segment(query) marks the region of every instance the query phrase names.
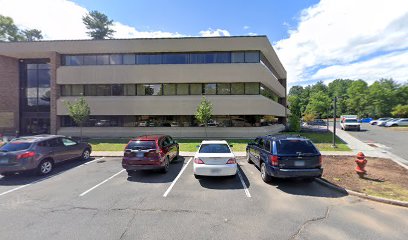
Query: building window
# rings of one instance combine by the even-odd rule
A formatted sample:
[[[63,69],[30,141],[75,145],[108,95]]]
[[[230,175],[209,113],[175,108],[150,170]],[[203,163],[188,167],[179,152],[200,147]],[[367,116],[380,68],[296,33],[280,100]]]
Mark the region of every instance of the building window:
[[[122,55],[120,54],[112,54],[114,55],[110,55],[110,64],[115,65],[122,65],[123,63],[122,59]]]
[[[95,60],[97,59],[96,55],[85,55],[84,58],[84,65],[96,65],[97,61]]]
[[[84,86],[82,85],[70,85],[72,86],[71,91],[72,96],[83,96],[84,94]]]
[[[124,86],[124,92],[126,96],[136,96],[136,85],[134,84],[127,84],[125,85]]]
[[[244,83],[231,83],[231,94],[236,95],[244,95],[245,93],[245,87]]]
[[[163,95],[176,95],[176,84],[163,84]]]
[[[162,95],[162,85],[160,84],[138,84],[137,87],[137,94],[143,96],[158,96]]]
[[[109,63],[109,55],[97,55],[97,64],[100,65],[108,65]]]
[[[72,66],[76,66],[83,65],[83,56],[69,56],[67,60],[68,65]]]
[[[61,96],[72,96],[71,87],[73,85],[61,85]]]
[[[220,95],[227,95],[231,94],[231,92],[230,83],[218,83],[217,86],[217,94]]]
[[[260,61],[260,56],[259,51],[246,51],[245,54],[245,62],[248,63],[259,63]]]
[[[163,54],[163,64],[187,64],[188,62],[188,54]]]
[[[245,83],[245,94],[248,95],[256,95],[260,94],[260,90],[259,83]]]
[[[123,64],[130,65],[132,65],[136,63],[136,58],[135,54],[124,54],[123,57]]]
[[[177,84],[177,95],[188,95],[189,93],[189,84],[185,83],[180,83],[182,84]]]
[[[202,95],[203,91],[202,93],[202,84],[190,84],[190,94],[193,95]]]
[[[232,52],[231,55],[231,62],[234,63],[244,63],[245,61],[245,53],[243,52]]]
[[[124,92],[123,85],[121,84],[113,84],[112,87],[112,96],[121,96],[125,95],[122,93]]]
[[[217,94],[216,89],[216,85],[218,84],[214,83],[206,83],[208,84],[204,84],[204,92],[202,92],[206,95],[213,95]]]
[[[140,54],[136,55],[136,64],[149,64],[149,55],[145,54]]]

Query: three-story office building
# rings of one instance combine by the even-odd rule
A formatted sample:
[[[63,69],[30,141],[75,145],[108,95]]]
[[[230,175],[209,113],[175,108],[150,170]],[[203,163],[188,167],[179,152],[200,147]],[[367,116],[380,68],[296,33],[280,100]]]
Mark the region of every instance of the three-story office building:
[[[209,136],[209,137],[249,137],[281,130],[286,122],[286,72],[266,36],[246,37],[237,37],[134,39],[45,41],[29,42],[0,43],[0,131],[4,133],[13,133],[17,131],[21,134],[55,133],[73,136],[79,135],[79,129],[69,116],[65,102],[84,97],[91,108],[91,115],[82,131],[84,135],[94,137],[126,137],[144,134],[162,133],[185,138]],[[213,117],[208,123],[207,133],[200,123],[196,121],[194,115],[203,95],[213,104]]]

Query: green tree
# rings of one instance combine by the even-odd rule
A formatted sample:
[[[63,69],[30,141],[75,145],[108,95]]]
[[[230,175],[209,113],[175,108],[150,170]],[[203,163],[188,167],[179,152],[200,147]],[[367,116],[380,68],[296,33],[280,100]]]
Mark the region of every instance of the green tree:
[[[21,32],[23,36],[25,41],[37,41],[43,39],[43,37],[41,31],[36,29],[28,29],[21,31]]]
[[[347,96],[347,91],[353,81],[348,79],[337,79],[328,84],[328,89],[329,97],[334,100],[334,97],[338,97],[337,104],[337,108],[336,112],[338,116],[349,113],[348,112],[347,105],[348,94]]]
[[[396,82],[391,79],[382,79],[375,82],[368,87],[368,102],[367,111],[370,116],[377,117],[382,117],[387,116],[392,112],[393,107],[397,105],[397,97],[396,99],[397,90],[399,86]]]
[[[0,16],[0,41],[9,41],[11,42],[24,40],[23,36],[19,33],[19,29],[18,28],[14,23],[13,19],[12,18],[1,15]]]
[[[69,115],[80,128],[80,138],[82,142],[82,128],[84,123],[89,119],[90,113],[90,108],[88,104],[84,98],[80,97],[78,101],[72,103],[70,102],[66,102],[65,104],[68,110],[69,114]]]
[[[301,109],[300,103],[301,105],[300,97],[296,95],[291,95],[288,97],[290,114],[289,117],[289,130],[294,132],[298,132],[301,130],[300,121],[301,111],[300,107]]]
[[[313,86],[312,84],[311,89],[312,92],[316,92],[321,91],[327,94],[328,94],[328,87],[321,81],[316,82]]]
[[[306,113],[310,113],[320,118],[324,118],[328,116],[328,112],[330,108],[332,102],[327,93],[326,93],[322,91],[318,91],[316,92],[312,92],[310,96],[309,102],[306,109]]]
[[[86,33],[93,39],[97,39],[98,40],[108,38],[112,38],[112,36],[115,31],[111,28],[113,25],[113,20],[111,20],[104,14],[100,12],[96,11],[91,11],[91,12],[82,17],[83,22],[88,30],[90,30]]]
[[[196,120],[201,124],[204,124],[205,128],[205,133],[207,138],[207,129],[208,121],[211,119],[213,111],[212,105],[210,101],[209,101],[203,96],[200,103],[197,107],[197,109],[195,115]]]
[[[349,88],[348,87],[347,93],[349,97],[346,102],[349,112],[347,113],[357,115],[360,117],[365,116],[367,115],[366,108],[367,110],[368,100],[368,86],[366,82],[362,80],[355,80],[357,81],[353,81]]]
[[[394,107],[392,112],[391,113],[393,116],[402,118],[407,117],[408,117],[408,105],[402,105],[400,104]]]
[[[406,82],[406,83],[402,85],[396,90],[396,94],[397,102],[398,104],[407,105],[408,105],[408,82]]]

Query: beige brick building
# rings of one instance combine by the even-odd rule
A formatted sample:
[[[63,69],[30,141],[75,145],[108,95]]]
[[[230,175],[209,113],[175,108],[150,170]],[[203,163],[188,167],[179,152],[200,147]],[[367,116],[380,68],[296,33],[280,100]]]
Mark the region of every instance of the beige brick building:
[[[0,43],[0,133],[11,134],[17,131],[21,134],[55,133],[73,136],[79,134],[79,129],[68,115],[64,102],[74,100],[81,96],[85,97],[91,108],[91,116],[84,128],[84,135],[96,137],[127,137],[144,134],[161,133],[170,134],[176,137],[201,137],[205,135],[204,128],[193,118],[202,95],[213,103],[213,118],[208,123],[208,135],[212,137],[251,137],[281,130],[286,122],[286,72],[266,36],[247,37],[178,38],[142,39],[84,40]]]

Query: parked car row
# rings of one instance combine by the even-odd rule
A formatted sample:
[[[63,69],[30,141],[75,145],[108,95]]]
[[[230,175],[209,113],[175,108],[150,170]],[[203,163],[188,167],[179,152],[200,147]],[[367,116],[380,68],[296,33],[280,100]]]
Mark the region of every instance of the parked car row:
[[[408,118],[379,118],[379,119],[369,122],[370,125],[374,125],[388,127],[406,126],[408,126]]]
[[[262,180],[268,183],[273,177],[280,178],[303,178],[311,180],[322,175],[322,170],[321,154],[311,141],[305,138],[282,135],[273,136],[268,135],[259,137],[249,143],[246,148],[247,161],[254,164],[260,171]],[[0,147],[0,174],[5,176],[26,171],[34,171],[41,176],[51,173],[55,164],[72,159],[78,159],[89,160],[92,149],[90,144],[78,142],[65,136],[53,135],[36,135],[38,136],[22,137],[14,139]],[[122,160],[122,166],[131,177],[137,170],[158,170],[164,173],[169,171],[170,163],[178,159],[180,151],[179,145],[170,135],[148,135],[134,138],[127,143]],[[238,165],[235,155],[227,141],[223,140],[205,140],[199,145],[193,161],[193,173],[196,178],[204,176],[235,176],[238,172]]]

